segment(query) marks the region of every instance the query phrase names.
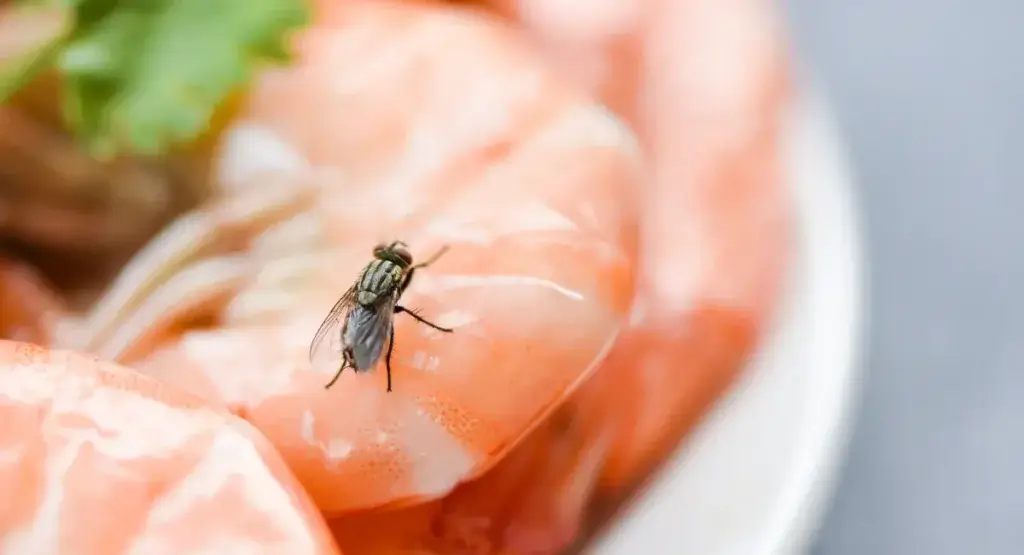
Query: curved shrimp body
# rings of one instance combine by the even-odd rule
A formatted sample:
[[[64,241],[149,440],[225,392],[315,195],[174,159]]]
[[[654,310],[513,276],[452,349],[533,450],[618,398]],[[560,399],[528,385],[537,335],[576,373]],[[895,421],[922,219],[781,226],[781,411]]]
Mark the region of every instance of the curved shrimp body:
[[[519,19],[556,65],[622,115],[638,132],[650,158],[654,179],[644,182],[642,242],[638,296],[630,321],[608,358],[589,381],[550,419],[486,475],[457,489],[444,500],[401,511],[336,519],[330,523],[342,547],[354,554],[403,554],[556,553],[585,536],[677,443],[733,380],[770,324],[790,248],[788,204],[779,168],[780,125],[786,103],[786,63],[778,30],[764,2],[740,0],[692,0],[644,3],[622,0],[590,2],[527,0],[498,6],[507,15]]]
[[[786,64],[779,31],[765,2],[741,0],[686,0],[675,2],[525,0],[498,6],[504,13],[519,20],[559,68],[618,112],[636,129],[651,161],[652,177],[641,191],[643,220],[638,297],[628,326],[599,370],[548,421],[487,474],[439,501],[407,510],[332,520],[331,525],[340,544],[351,554],[515,554],[556,553],[585,536],[678,442],[731,383],[770,324],[790,248],[788,204],[779,168],[780,125],[786,102]]]
[[[590,509],[600,472],[607,460],[617,427],[615,403],[622,401],[610,372],[598,372],[575,394],[483,476],[459,486],[444,498],[397,510],[355,513],[332,519],[329,523],[338,543],[347,554],[364,555],[514,555],[555,554],[586,537]]]
[[[616,117],[562,81],[501,21],[473,11],[422,5],[372,2],[332,4],[297,41],[298,60],[293,67],[264,74],[224,137],[217,167],[225,192],[220,202],[184,218],[140,255],[92,314],[87,319],[89,348],[135,364],[144,371],[228,408],[252,423],[274,443],[320,507],[329,514],[413,504],[446,496],[459,484],[483,475],[562,403],[603,360],[623,325],[632,300],[637,237],[636,193],[646,175],[634,136]],[[393,392],[387,392],[385,372],[345,373],[327,390],[331,373],[310,368],[309,343],[326,313],[369,261],[374,243],[403,240],[418,259],[448,244],[446,255],[419,272],[401,302],[451,333],[446,335],[399,314],[394,318]],[[194,329],[193,323],[213,316],[215,329]]]
[[[790,246],[788,202],[780,172],[780,128],[788,93],[786,53],[772,3],[762,0],[661,0],[641,3],[634,0],[495,0],[496,8],[521,22],[534,39],[564,71],[622,115],[636,130],[651,159],[652,176],[642,198],[644,219],[637,304],[631,323],[600,373],[610,373],[622,395],[614,405],[622,422],[604,471],[604,484],[618,490],[639,480],[704,413],[742,367],[766,329],[778,297]]]
[[[0,514],[0,551],[7,553],[57,553],[122,554],[223,553],[226,546],[249,553],[340,554],[314,505],[266,439],[244,421],[134,371],[68,351],[50,351],[34,345],[0,340],[0,441],[5,455],[0,461],[0,479],[6,495]]]
[[[355,515],[332,520],[332,528],[346,552],[359,554],[432,553],[556,553],[586,532],[586,517],[596,489],[600,499],[616,500],[648,471],[706,411],[743,365],[767,327],[778,293],[789,246],[787,204],[779,170],[778,129],[785,103],[785,63],[777,28],[761,3],[691,0],[658,6],[608,0],[564,10],[567,19],[538,20],[567,2],[519,2],[516,8],[553,58],[636,127],[651,157],[653,176],[642,191],[644,222],[639,297],[629,326],[597,373],[556,413],[484,476],[460,486],[444,499],[402,510]]]

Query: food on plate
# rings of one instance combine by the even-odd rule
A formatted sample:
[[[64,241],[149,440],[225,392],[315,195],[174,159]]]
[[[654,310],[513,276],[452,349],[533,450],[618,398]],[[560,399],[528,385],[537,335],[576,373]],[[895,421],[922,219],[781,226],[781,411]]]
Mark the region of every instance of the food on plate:
[[[602,479],[610,494],[621,495],[643,478],[706,412],[747,361],[770,324],[790,250],[789,201],[780,170],[781,125],[788,102],[788,61],[774,2],[766,0],[494,0],[495,9],[522,24],[525,33],[569,76],[623,116],[637,132],[650,160],[652,176],[642,189],[643,217],[638,295],[633,319],[600,371],[615,374],[621,396],[611,405],[621,421]]]
[[[294,58],[285,65],[262,70],[245,94],[226,96],[208,132],[189,127],[200,150],[209,148],[215,195],[171,223],[131,260],[92,307],[55,336],[54,343],[115,360],[249,421],[270,441],[325,516],[340,547],[350,555],[556,554],[584,538],[593,524],[649,475],[741,370],[771,321],[789,251],[787,201],[779,170],[779,128],[787,96],[786,54],[769,4],[761,0],[434,2],[318,0],[311,23],[294,37]],[[354,303],[319,325],[364,270],[372,245],[391,245],[400,238],[420,261],[447,244],[452,247],[400,293],[403,305],[443,330],[401,316],[359,353],[342,333]],[[86,135],[95,152],[140,145],[166,149],[174,134],[135,135],[126,147],[99,127]],[[362,372],[339,372],[347,345]]]
[[[4,509],[0,514],[0,551],[7,553],[145,553],[158,554],[242,552],[249,553],[339,554],[320,515],[273,448],[248,423],[137,372],[73,352],[48,350],[31,344],[0,340],[0,441],[5,455],[0,463],[0,480],[4,485]]]
[[[642,159],[632,134],[607,110],[579,94],[544,65],[510,27],[483,13],[417,4],[341,2],[298,37],[297,60],[292,67],[265,72],[225,135],[220,156],[221,197],[178,221],[139,254],[85,319],[81,348],[117,359],[228,408],[253,423],[273,442],[327,515],[415,504],[446,495],[456,485],[485,473],[584,381],[613,343],[631,305],[637,220],[635,194],[643,177]],[[386,373],[343,374],[330,389],[323,388],[334,372],[315,371],[307,361],[310,341],[327,312],[365,265],[367,248],[400,236],[417,252],[432,253],[445,244],[452,247],[411,284],[402,301],[455,333],[443,334],[408,319],[395,319],[394,392],[386,392]]]

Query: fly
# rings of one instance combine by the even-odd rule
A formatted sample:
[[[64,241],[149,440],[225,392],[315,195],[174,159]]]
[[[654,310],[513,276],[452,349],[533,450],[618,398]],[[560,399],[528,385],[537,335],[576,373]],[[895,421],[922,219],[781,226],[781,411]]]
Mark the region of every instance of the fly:
[[[391,392],[391,358],[394,345],[394,331],[393,318],[395,314],[406,313],[421,323],[442,332],[451,333],[452,329],[441,327],[426,320],[417,313],[398,304],[399,299],[410,284],[415,272],[432,264],[447,250],[447,245],[423,263],[413,264],[413,258],[403,241],[395,241],[389,244],[379,244],[373,248],[374,259],[365,266],[356,282],[342,295],[320,326],[311,343],[309,355],[311,364],[325,357],[334,357],[340,349],[342,357],[341,364],[333,378],[324,387],[330,389],[347,367],[357,372],[369,371],[379,361],[386,341],[387,392]]]

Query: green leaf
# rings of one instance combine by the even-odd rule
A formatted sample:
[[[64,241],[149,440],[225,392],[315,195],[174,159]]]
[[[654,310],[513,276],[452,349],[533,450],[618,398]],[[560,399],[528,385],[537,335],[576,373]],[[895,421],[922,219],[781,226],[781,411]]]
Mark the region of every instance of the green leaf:
[[[160,155],[174,144],[190,141],[206,130],[214,112],[223,100],[247,83],[261,63],[279,62],[287,58],[287,33],[306,23],[309,15],[305,0],[62,0],[77,5],[77,29],[60,54],[57,66],[65,78],[64,107],[66,117],[93,154],[104,159],[119,154]]]

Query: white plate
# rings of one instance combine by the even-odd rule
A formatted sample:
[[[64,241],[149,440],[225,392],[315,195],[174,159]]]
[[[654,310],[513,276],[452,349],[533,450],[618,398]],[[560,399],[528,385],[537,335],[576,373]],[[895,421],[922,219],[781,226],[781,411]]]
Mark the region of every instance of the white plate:
[[[845,447],[857,385],[858,353],[862,322],[862,261],[849,173],[829,109],[820,92],[812,90],[797,102],[787,129],[787,167],[795,201],[798,242],[792,277],[777,327],[746,372],[661,473],[618,519],[584,551],[599,555],[632,555],[638,553],[682,555],[787,555],[805,552],[827,504]]]

